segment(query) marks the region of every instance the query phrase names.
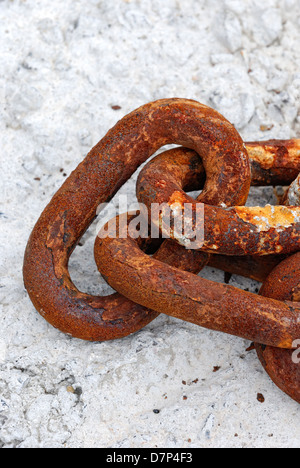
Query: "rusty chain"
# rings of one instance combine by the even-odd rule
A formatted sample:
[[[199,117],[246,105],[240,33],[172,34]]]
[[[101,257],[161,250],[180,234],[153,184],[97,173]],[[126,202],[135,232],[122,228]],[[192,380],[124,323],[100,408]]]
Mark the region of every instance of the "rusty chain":
[[[90,152],[57,192],[36,223],[27,245],[23,269],[25,286],[35,307],[48,322],[62,331],[80,339],[99,341],[121,338],[137,331],[163,313],[211,329],[242,337],[255,342],[259,359],[276,385],[300,403],[299,367],[292,359],[296,341],[300,339],[300,312],[299,293],[300,209],[299,204],[300,140],[256,142],[244,143],[235,128],[218,112],[194,101],[179,99],[166,99],[147,104],[123,118]],[[171,212],[171,228],[167,231],[160,213],[155,226],[160,236],[159,241],[131,235],[129,225],[138,215],[124,214],[105,226],[106,235],[97,237],[95,243],[95,259],[100,273],[117,292],[107,297],[92,296],[78,290],[72,281],[68,269],[69,258],[80,239],[96,217],[98,206],[110,200],[143,162],[166,144],[180,145],[155,157],[140,171],[137,183],[137,198],[148,211],[142,215],[147,218],[153,205],[163,204]],[[197,275],[206,264],[231,273],[235,273],[264,282],[259,296],[228,285],[206,280]],[[279,206],[245,207],[250,186],[285,185],[290,187]],[[185,231],[178,234],[175,227],[177,220],[186,219],[185,229],[191,231],[201,223],[195,214],[201,206],[203,238],[192,250]],[[187,192],[200,191],[195,201]],[[112,225],[119,227],[116,234],[110,231]]]

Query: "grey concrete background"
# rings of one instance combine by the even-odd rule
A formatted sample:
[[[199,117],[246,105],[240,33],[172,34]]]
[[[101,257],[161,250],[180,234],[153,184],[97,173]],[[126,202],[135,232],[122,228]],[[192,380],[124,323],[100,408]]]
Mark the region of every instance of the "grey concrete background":
[[[88,343],[73,339],[52,328],[35,311],[23,287],[22,264],[24,249],[32,227],[51,197],[94,144],[124,115],[142,104],[159,98],[180,97],[195,99],[217,109],[233,122],[245,140],[294,137],[300,135],[299,100],[300,89],[299,52],[300,0],[209,0],[113,0],[64,0],[0,0],[0,140],[1,144],[0,277],[0,446],[4,448],[175,447],[299,447],[299,406],[276,388],[262,369],[254,351],[245,351],[250,345],[247,341],[201,329],[193,325],[163,316],[138,333],[123,340],[104,343]],[[92,254],[95,231],[93,225],[72,257],[71,268],[73,279],[81,289],[93,293],[108,293],[110,289],[97,273]],[[252,190],[248,204],[263,204],[274,201],[272,189]],[[234,276],[230,284],[256,292],[257,283]],[[207,268],[201,275],[223,282],[223,273]],[[134,176],[121,191],[134,198]],[[257,401],[257,393],[264,394],[265,403]]]

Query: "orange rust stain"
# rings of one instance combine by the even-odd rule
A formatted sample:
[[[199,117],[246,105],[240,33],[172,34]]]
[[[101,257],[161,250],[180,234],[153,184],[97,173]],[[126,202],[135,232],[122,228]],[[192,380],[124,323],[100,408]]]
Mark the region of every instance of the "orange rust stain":
[[[246,143],[246,149],[251,160],[255,161],[264,169],[273,169],[277,167],[291,167],[298,163],[300,155],[300,139],[293,139],[291,140],[271,140],[267,142],[254,142]],[[282,159],[282,153],[285,149],[286,153]]]
[[[167,185],[166,181],[164,180],[160,180],[162,181],[157,181],[156,183],[156,187],[158,188],[162,188],[164,189]]]
[[[245,222],[250,223],[256,226],[259,231],[267,231],[272,228],[286,228],[300,221],[300,208],[296,207],[290,208],[292,207],[266,205],[265,207],[236,207],[235,209],[237,216]]]
[[[293,341],[290,339],[286,339],[279,342],[277,347],[279,348],[286,349],[292,349],[293,347]]]
[[[274,165],[275,158],[275,154],[266,150],[267,149],[262,146],[251,146],[246,144],[246,148],[248,153],[251,160],[257,161],[263,168],[268,169],[272,168]]]
[[[172,209],[179,208],[184,208],[184,204],[188,202],[186,195],[182,192],[178,191],[175,191],[171,196],[169,199],[168,203]]]

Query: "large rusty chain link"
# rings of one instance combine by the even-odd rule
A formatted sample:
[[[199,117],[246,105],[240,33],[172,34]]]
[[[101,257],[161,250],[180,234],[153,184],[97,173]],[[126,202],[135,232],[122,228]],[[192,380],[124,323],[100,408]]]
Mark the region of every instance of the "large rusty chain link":
[[[293,140],[244,143],[235,128],[218,112],[197,102],[183,99],[166,99],[149,103],[120,120],[90,152],[54,196],[34,227],[26,249],[24,263],[24,282],[33,304],[42,316],[55,327],[77,338],[94,341],[122,338],[141,329],[162,313],[214,330],[221,331],[253,341],[262,364],[276,385],[300,403],[300,367],[293,358],[300,336],[300,189],[299,185],[300,159],[300,140]],[[89,295],[78,290],[72,281],[68,269],[69,259],[78,242],[96,217],[98,206],[109,201],[142,163],[167,143],[179,146],[151,159],[140,172],[137,182],[137,199],[148,211],[138,214],[147,218],[147,224],[152,222],[148,216],[153,206],[163,204],[168,207],[172,216],[171,228],[167,230],[161,217],[157,217],[155,227],[159,233],[159,241],[131,235],[129,227],[137,214],[124,214],[104,226],[105,236],[97,236],[95,243],[95,258],[99,271],[116,293],[103,297]],[[235,273],[261,281],[263,285],[259,295],[201,278],[198,274],[206,264],[231,273]],[[245,206],[251,186],[289,186],[280,205],[260,207]],[[184,219],[185,229],[190,230],[202,224],[204,238],[192,248],[185,232],[179,234],[174,226]],[[201,191],[196,201],[187,193],[193,191]],[[195,216],[199,207],[203,208],[201,221]],[[117,226],[118,230],[110,232],[111,226]]]

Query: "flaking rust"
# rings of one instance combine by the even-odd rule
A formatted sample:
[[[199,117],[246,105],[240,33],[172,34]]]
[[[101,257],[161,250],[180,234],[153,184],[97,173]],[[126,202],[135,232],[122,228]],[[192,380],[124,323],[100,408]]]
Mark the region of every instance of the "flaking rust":
[[[299,402],[299,368],[290,362],[295,342],[300,336],[300,282],[299,253],[285,260],[284,255],[300,250],[299,178],[294,181],[300,170],[300,140],[276,141],[244,143],[235,128],[219,113],[197,102],[183,99],[166,99],[147,104],[126,116],[95,146],[58,191],[45,209],[33,230],[27,245],[24,261],[24,282],[33,304],[43,317],[61,331],[85,340],[100,341],[124,337],[144,327],[161,312],[202,326],[255,341],[258,354],[266,370],[278,386]],[[200,250],[187,249],[187,230],[180,236],[173,226],[170,240],[164,241],[151,257],[145,253],[156,245],[151,239],[131,239],[125,223],[125,236],[96,238],[95,257],[100,272],[117,293],[104,297],[92,296],[78,290],[72,282],[68,269],[69,258],[80,239],[95,218],[99,204],[107,202],[130,177],[136,169],[162,146],[172,143],[182,146],[156,157],[141,171],[137,185],[137,198],[150,207],[152,203],[166,203],[171,210],[173,223],[184,211],[186,203],[202,205],[205,238]],[[201,278],[196,275],[207,264],[265,281],[260,296],[246,292],[225,284],[221,285]],[[251,185],[291,184],[282,202],[289,206],[244,207]],[[195,227],[194,209],[186,227],[188,231]],[[203,189],[196,201],[185,192]],[[163,233],[164,225],[160,218],[158,229]],[[129,215],[128,222],[135,218]]]
[[[245,222],[249,222],[256,227],[258,231],[263,231],[265,232],[271,229],[283,230],[292,226],[300,222],[300,209],[295,206],[294,208],[283,206],[275,206],[267,205],[264,207],[250,207],[246,209],[239,207],[235,209],[238,216],[240,218]]]
[[[273,347],[256,344],[256,348],[258,356],[263,366],[270,377],[278,387],[296,401],[300,404],[300,364],[295,351],[284,350]],[[295,300],[295,290],[299,289],[300,279],[300,253],[297,253],[279,264],[272,272],[266,280],[260,292],[263,296],[273,298],[284,301],[291,301]]]
[[[299,304],[292,305],[277,301],[267,300],[226,285],[220,285],[173,268],[161,263],[159,253],[147,263],[147,258],[131,238],[125,239],[97,239],[95,245],[95,257],[100,272],[104,273],[110,285],[134,301],[150,307],[158,312],[162,312],[205,327],[244,337],[265,344],[286,348],[292,348],[294,339],[300,333],[299,312]],[[214,250],[231,255],[286,253],[299,250],[299,208],[283,207],[250,208],[246,207],[220,207],[205,205],[205,242],[201,249]],[[137,185],[137,198],[150,208],[152,203],[167,201],[169,206],[182,210],[184,203],[198,203],[183,192],[194,187],[195,179],[189,177],[196,163],[194,154],[186,150],[176,149],[155,158],[140,172]],[[125,285],[116,279],[122,271],[122,277],[135,277],[139,285],[138,289],[134,287],[135,281]],[[206,179],[203,192],[200,197],[206,195],[210,180]],[[182,163],[179,169],[174,162],[178,156]],[[165,242],[163,246],[165,252],[171,249]],[[187,250],[181,250],[179,254],[185,256]],[[170,244],[172,253],[174,255],[174,244]],[[163,180],[163,184],[159,184],[159,177]],[[109,262],[105,257],[109,251]]]
[[[299,207],[237,207],[224,209],[222,208],[205,206],[204,213],[205,239],[201,250],[212,251],[228,255],[256,255],[285,254],[292,253],[298,251],[300,247],[300,211]]]
[[[249,142],[245,144],[248,154],[252,161],[256,161],[261,167],[263,169],[292,169],[300,172],[300,139],[282,140],[276,140],[272,140],[259,142]]]
[[[154,310],[198,325],[207,328],[224,332],[267,345],[292,349],[294,340],[300,335],[300,305],[290,302],[285,303],[280,301],[269,299],[226,285],[213,282],[166,264],[154,257],[149,257],[142,252],[136,239],[128,238],[97,238],[95,244],[95,258],[99,271],[103,274],[110,285],[131,300]]]
[[[245,144],[251,161],[251,168],[253,185],[288,185],[296,178],[300,171],[300,139],[294,139],[290,140],[271,140],[263,142],[250,142]]]
[[[212,201],[218,200],[220,189],[224,198],[232,199],[232,204],[242,204],[246,201],[250,185],[250,166],[248,156],[240,136],[233,126],[221,115],[212,109],[195,101],[180,99],[166,99],[147,104],[129,114],[116,124],[98,144],[94,147],[57,192],[38,220],[32,232],[26,248],[23,270],[25,287],[35,307],[50,324],[64,332],[78,338],[94,341],[100,341],[124,337],[140,329],[156,317],[158,313],[130,301],[120,294],[103,297],[92,296],[79,291],[73,283],[68,270],[69,258],[80,239],[95,218],[99,204],[108,202],[123,184],[128,180],[138,167],[161,147],[167,144],[187,145],[207,160],[206,169],[210,184],[209,196]],[[224,172],[224,167],[231,168],[218,186],[218,173]],[[54,240],[50,234],[57,231],[59,235]]]
[[[162,203],[169,199],[176,198],[184,190],[188,192],[202,190],[206,181],[205,170],[201,157],[195,151],[185,148],[175,148],[159,155],[150,161],[140,172],[137,183],[137,196],[140,201],[149,205],[153,203]],[[170,257],[174,266],[184,270],[188,264],[200,269],[207,264],[219,269],[252,278],[258,281],[264,281],[273,268],[284,259],[286,255],[269,255],[265,257],[251,255],[212,255],[194,250],[187,249],[171,241],[165,241],[158,254],[157,259],[163,259],[166,263]],[[272,140],[265,145],[263,141],[245,144],[250,158],[251,172],[251,185],[272,185],[278,183],[286,183],[290,184],[298,173],[300,168],[300,140],[290,140],[284,141]],[[231,205],[232,199],[218,199],[218,204],[224,208]],[[287,157],[282,163],[282,158],[275,157],[276,153],[286,153]],[[195,202],[188,198],[184,194],[184,200],[188,202]],[[203,201],[202,194],[197,201]],[[293,206],[299,203],[288,203]],[[242,216],[247,215],[244,210]],[[256,229],[254,224],[252,229]]]
[[[241,256],[230,257],[226,255],[214,255],[209,258],[209,265],[225,271],[249,277],[264,283],[261,294],[277,300],[288,301],[300,301],[300,255],[296,254],[286,260],[284,255],[274,255],[265,257]],[[300,404],[300,376],[299,351],[290,350],[257,344],[255,346],[260,361],[274,383],[284,392]],[[281,230],[299,222],[299,211],[295,206],[299,205],[300,195],[300,176],[298,176],[285,193],[282,203],[295,207],[289,210],[286,206],[276,206],[256,207],[246,210],[242,207],[236,208],[236,212],[245,223],[251,223],[254,229],[264,232],[273,229]],[[166,162],[172,160],[172,151],[168,153],[157,156],[162,178],[166,170]],[[177,257],[177,268],[182,268],[181,262],[183,257],[181,248],[174,243],[170,245],[170,250],[173,258]],[[197,263],[199,256],[199,251],[184,251],[183,253],[189,252],[191,265]],[[194,161],[193,166],[197,168],[200,164],[190,152],[190,158]],[[177,191],[171,197],[172,203],[179,196]],[[274,152],[268,166],[275,163]],[[155,168],[156,163],[153,159],[151,167]],[[257,153],[263,156],[265,149]],[[298,161],[296,157],[291,163],[294,164]],[[182,178],[187,184],[187,177]],[[147,172],[147,166],[143,169]],[[264,161],[261,156],[260,161]]]
[[[256,348],[257,354],[263,366],[270,377],[279,388],[297,402],[300,403],[300,364],[298,356],[294,351],[284,350],[268,346],[266,347],[256,344]],[[260,294],[264,296],[284,301],[300,301],[300,252],[281,262],[267,277],[261,289]],[[288,189],[283,200],[286,205],[294,204],[298,201],[300,196],[299,175]],[[299,337],[295,342],[299,345]]]
[[[137,183],[137,197],[139,201],[147,206],[149,214],[154,203],[161,204],[163,200],[169,209],[170,208],[174,218],[182,217],[181,225],[185,224],[186,232],[177,233],[176,229],[170,230],[168,224],[161,221],[167,215],[163,212],[159,220],[151,220],[154,225],[160,229],[165,238],[169,237],[185,247],[189,248],[200,249],[202,257],[204,252],[228,255],[256,255],[285,254],[298,251],[300,246],[300,207],[273,206],[259,207],[231,206],[233,199],[223,197],[224,193],[220,190],[218,199],[215,197],[214,202],[221,206],[209,206],[213,203],[208,195],[210,182],[208,178],[202,186],[203,190],[196,200],[187,195],[186,191],[192,191],[200,187],[195,178],[194,171],[203,179],[200,158],[190,150],[178,148],[164,153],[151,160],[141,171]],[[204,203],[203,217],[204,233],[204,239],[191,243],[189,235],[200,222],[195,219],[189,219],[190,215],[186,215],[185,206],[192,207],[192,215],[194,216],[200,203]],[[187,255],[181,250],[180,255]],[[288,237],[290,242],[285,242]],[[207,162],[203,161],[204,167]],[[290,145],[290,140],[286,145]],[[163,180],[163,185],[159,182]]]

